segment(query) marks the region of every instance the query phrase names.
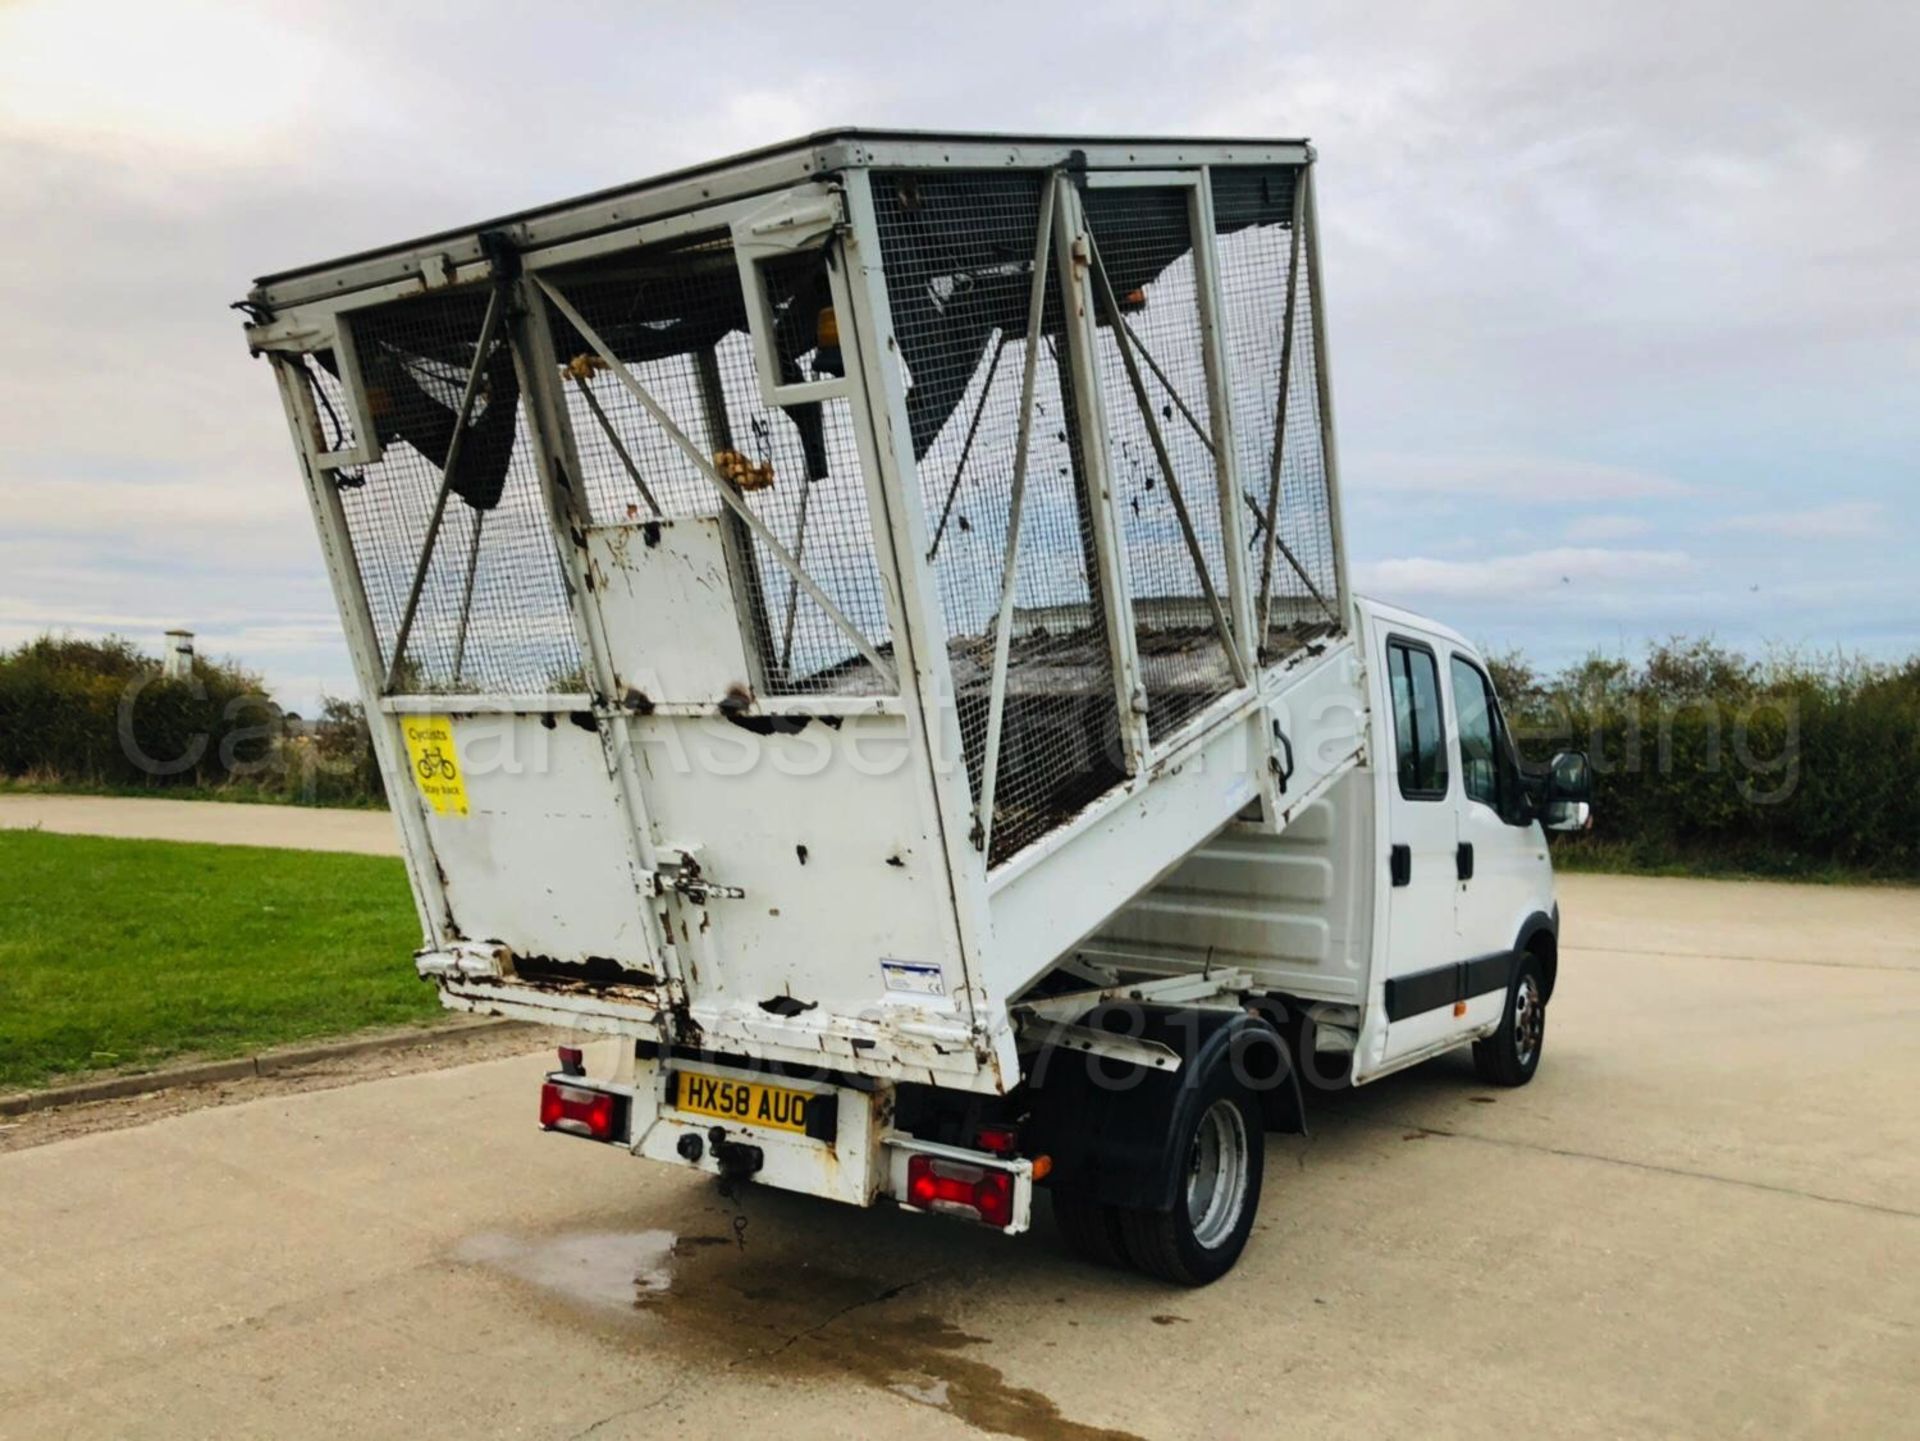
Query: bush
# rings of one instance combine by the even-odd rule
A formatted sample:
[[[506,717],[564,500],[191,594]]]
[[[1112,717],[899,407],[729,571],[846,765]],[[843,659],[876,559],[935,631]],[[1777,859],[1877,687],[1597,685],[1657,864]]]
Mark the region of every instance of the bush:
[[[329,699],[312,727],[291,727],[256,675],[236,665],[195,657],[190,679],[168,680],[159,662],[120,637],[96,641],[46,636],[0,655],[0,777],[66,788],[218,793],[238,799],[268,799],[337,804],[375,804],[383,798],[363,716],[353,703]]]
[[[1595,655],[1542,683],[1517,656],[1499,657],[1493,669],[1523,755],[1538,762],[1560,749],[1585,749],[1593,760],[1595,827],[1589,834],[1556,836],[1555,843],[1570,860],[1590,854],[1635,868],[1698,867],[1787,875],[1840,871],[1920,879],[1920,658],[1892,667],[1843,658],[1811,660],[1790,656],[1759,663],[1703,640],[1675,640],[1652,647],[1639,663]]]
[[[237,667],[196,658],[190,680],[165,680],[158,663],[118,637],[99,641],[42,637],[0,657],[0,769],[11,775],[42,774],[108,785],[206,785],[266,762],[280,727],[280,716],[257,677]]]
[[[357,702],[326,696],[320,715],[304,736],[289,741],[283,785],[308,804],[385,804],[384,788],[364,711]]]

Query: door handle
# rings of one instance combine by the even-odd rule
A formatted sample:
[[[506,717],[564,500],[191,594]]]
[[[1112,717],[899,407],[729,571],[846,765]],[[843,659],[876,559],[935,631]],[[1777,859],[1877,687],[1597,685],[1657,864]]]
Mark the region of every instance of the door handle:
[[[1285,755],[1284,766],[1278,756],[1269,756],[1269,766],[1276,779],[1278,792],[1284,796],[1295,769],[1294,754],[1290,739],[1286,734],[1278,720],[1273,720],[1271,727],[1273,738],[1284,750]]]
[[[1474,848],[1472,843],[1460,842],[1456,849],[1456,869],[1458,879],[1462,881],[1472,880],[1474,872]]]
[[[1390,870],[1391,884],[1395,887],[1402,887],[1410,884],[1411,874],[1411,856],[1410,847],[1405,844],[1395,844],[1390,847]]]

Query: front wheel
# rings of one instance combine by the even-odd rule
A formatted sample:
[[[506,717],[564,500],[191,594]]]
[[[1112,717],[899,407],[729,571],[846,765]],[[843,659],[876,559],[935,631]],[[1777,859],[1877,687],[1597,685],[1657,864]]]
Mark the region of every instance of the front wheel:
[[[1128,1253],[1140,1269],[1176,1284],[1198,1286],[1212,1283],[1232,1268],[1246,1245],[1258,1206],[1263,1178],[1264,1147],[1259,1111],[1251,1096],[1227,1074],[1219,1076],[1227,1084],[1210,1086],[1178,1151],[1185,1159],[1181,1185],[1171,1210],[1122,1209],[1119,1218]]]
[[[1523,1085],[1532,1079],[1539,1064],[1544,1043],[1546,999],[1538,959],[1529,953],[1521,959],[1511,983],[1500,1028],[1490,1036],[1473,1044],[1473,1059],[1479,1075],[1489,1083],[1510,1087]]]

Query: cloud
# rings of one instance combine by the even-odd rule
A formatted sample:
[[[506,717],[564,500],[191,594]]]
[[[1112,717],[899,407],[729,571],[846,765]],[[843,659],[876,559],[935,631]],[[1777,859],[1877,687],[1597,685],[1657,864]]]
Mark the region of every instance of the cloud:
[[[1377,491],[1399,496],[1418,494],[1446,497],[1474,496],[1545,505],[1687,495],[1691,488],[1667,477],[1629,468],[1556,457],[1529,455],[1428,455],[1360,452],[1345,458],[1343,466],[1349,484],[1358,493]]]
[[[1362,565],[1356,571],[1357,585],[1363,592],[1396,603],[1469,602],[1551,596],[1565,590],[1586,605],[1599,594],[1620,594],[1631,588],[1683,578],[1692,566],[1685,552],[1666,550],[1615,550],[1591,547],[1563,547],[1516,554],[1491,555],[1471,560],[1450,560],[1421,557],[1383,560]]]
[[[1884,534],[1883,505],[1874,501],[1845,501],[1806,509],[1759,512],[1723,518],[1715,523],[1716,529],[1797,540],[1861,540]]]
[[[1594,544],[1629,539],[1646,534],[1653,529],[1653,522],[1644,516],[1621,514],[1590,514],[1576,517],[1567,523],[1563,533],[1566,540],[1575,544]]]
[[[25,534],[83,536],[101,542],[121,533],[136,540],[158,533],[188,546],[207,538],[255,543],[292,532],[306,549],[311,517],[299,484],[246,486],[212,481],[165,480],[144,482],[74,477],[69,479],[17,479],[0,492],[0,523],[11,537]]]
[[[324,103],[332,83],[345,67],[368,62],[365,52],[341,46],[322,27],[302,21],[297,12],[179,0],[160,7],[135,0],[95,0],[84,8],[44,3],[15,3],[0,10],[0,132],[41,137],[75,151],[110,157],[135,149],[152,154],[164,171],[275,157],[295,142],[301,120]],[[183,76],[182,61],[198,73]]]

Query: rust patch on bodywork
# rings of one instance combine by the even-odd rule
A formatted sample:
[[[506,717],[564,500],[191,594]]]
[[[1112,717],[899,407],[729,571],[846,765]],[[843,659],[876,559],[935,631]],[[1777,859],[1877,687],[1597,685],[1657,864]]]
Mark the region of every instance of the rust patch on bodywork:
[[[794,1017],[817,1008],[818,1002],[802,1002],[788,993],[768,998],[758,1003],[760,1009],[770,1014],[783,1017]]]
[[[553,982],[569,988],[602,989],[612,987],[651,989],[661,985],[660,976],[643,968],[630,966],[606,956],[588,956],[575,961],[543,956],[514,956],[511,963],[515,978],[529,982]]]
[[[807,715],[750,715],[755,698],[745,685],[737,683],[730,687],[717,705],[717,713],[732,724],[758,735],[793,734],[805,729],[814,717]]]

